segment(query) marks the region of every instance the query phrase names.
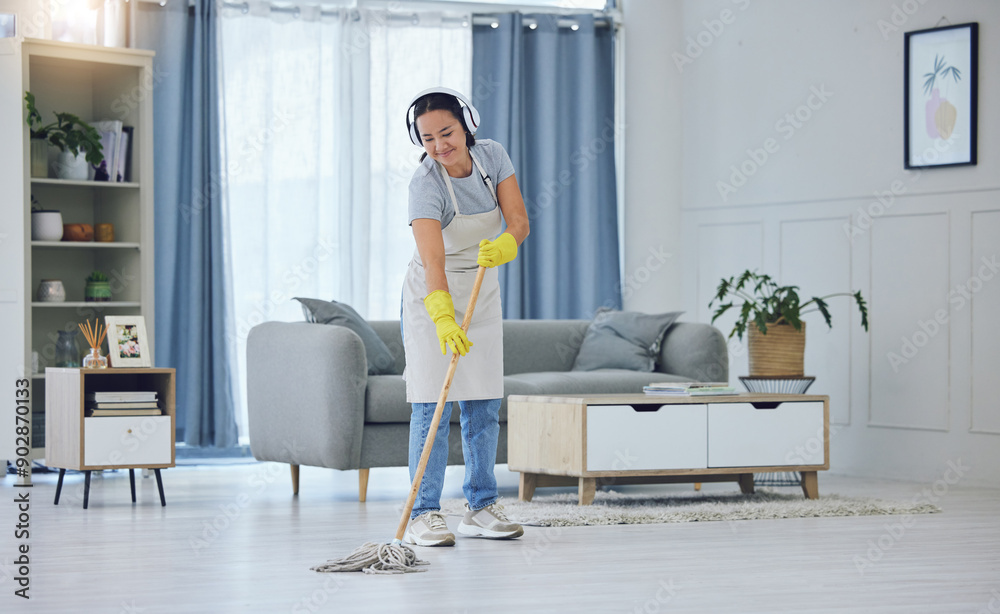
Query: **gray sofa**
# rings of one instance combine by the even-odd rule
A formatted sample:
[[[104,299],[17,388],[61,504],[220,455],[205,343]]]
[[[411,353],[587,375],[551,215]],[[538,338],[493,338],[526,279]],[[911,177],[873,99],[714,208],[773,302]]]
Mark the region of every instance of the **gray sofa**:
[[[410,405],[405,401],[404,354],[398,321],[375,321],[369,323],[395,356],[391,374],[369,376],[365,351],[360,336],[346,327],[302,322],[267,322],[252,328],[247,341],[249,434],[252,452],[257,460],[290,463],[293,491],[297,495],[300,464],[345,470],[359,470],[360,501],[365,500],[369,468],[407,466]],[[571,371],[590,320],[504,320],[504,394],[563,394],[636,393],[652,381],[728,381],[728,355],[724,335],[711,325],[677,322],[666,331],[654,373],[609,369],[593,371]],[[500,410],[501,431],[496,462],[507,463],[506,398]],[[449,464],[463,464],[460,429],[450,429]],[[456,424],[460,416],[456,408],[451,419]]]

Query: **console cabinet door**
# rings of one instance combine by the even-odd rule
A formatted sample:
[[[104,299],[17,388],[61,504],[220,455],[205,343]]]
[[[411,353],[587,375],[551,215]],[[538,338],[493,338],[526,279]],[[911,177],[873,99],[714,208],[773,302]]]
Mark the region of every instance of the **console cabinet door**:
[[[708,467],[724,467],[825,465],[824,404],[820,401],[805,402],[785,402],[772,409],[756,409],[751,403],[721,403],[708,405]]]
[[[629,405],[588,405],[587,410],[586,435],[586,471],[630,471],[670,469],[705,468],[707,464],[707,417],[705,404],[672,404],[657,407],[646,405],[640,407],[644,409],[655,407],[655,411],[641,411]]]

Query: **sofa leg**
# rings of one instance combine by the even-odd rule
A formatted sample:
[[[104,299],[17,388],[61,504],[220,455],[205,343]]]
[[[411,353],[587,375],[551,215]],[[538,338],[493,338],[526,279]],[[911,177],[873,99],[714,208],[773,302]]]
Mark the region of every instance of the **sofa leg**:
[[[291,471],[292,485],[293,491],[293,495],[298,495],[299,491],[299,480],[300,466],[298,465],[292,464],[290,465]]]
[[[368,483],[369,473],[369,468],[363,468],[359,470],[359,502],[365,503],[366,499],[366,495]]]

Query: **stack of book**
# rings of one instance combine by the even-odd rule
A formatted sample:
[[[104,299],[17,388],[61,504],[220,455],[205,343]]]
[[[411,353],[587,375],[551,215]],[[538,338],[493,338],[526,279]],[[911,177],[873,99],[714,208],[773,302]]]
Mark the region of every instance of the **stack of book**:
[[[671,396],[697,396],[730,395],[738,394],[737,389],[724,382],[665,382],[663,383],[653,383],[644,387],[644,393],[648,395]]]
[[[110,416],[137,416],[158,415],[162,413],[157,400],[157,391],[107,391],[105,392],[87,392],[86,397],[86,404],[85,408],[87,417]]]
[[[124,126],[121,120],[102,120],[90,122],[100,135],[104,160],[95,170],[95,181],[126,182],[131,180],[131,166],[130,161],[134,128],[129,126]]]

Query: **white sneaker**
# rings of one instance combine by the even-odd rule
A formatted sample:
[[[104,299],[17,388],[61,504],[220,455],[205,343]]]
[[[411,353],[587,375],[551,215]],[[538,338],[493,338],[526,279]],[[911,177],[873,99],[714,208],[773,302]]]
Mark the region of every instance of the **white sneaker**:
[[[455,542],[455,535],[449,531],[444,517],[439,511],[430,511],[410,520],[404,538],[406,543],[422,546],[453,546]]]
[[[459,533],[466,536],[491,538],[492,539],[512,539],[524,535],[522,526],[509,520],[503,511],[503,507],[499,503],[495,503],[474,512],[466,503],[466,512],[458,528]]]

